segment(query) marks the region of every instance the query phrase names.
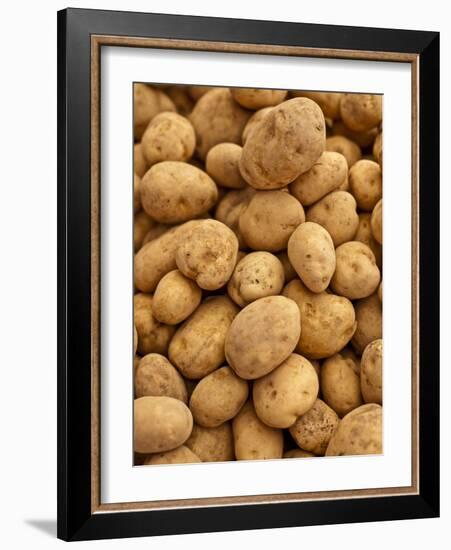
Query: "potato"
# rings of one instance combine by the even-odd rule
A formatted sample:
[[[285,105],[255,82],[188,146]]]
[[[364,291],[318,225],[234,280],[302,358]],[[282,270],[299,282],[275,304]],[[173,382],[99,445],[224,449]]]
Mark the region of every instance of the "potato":
[[[347,138],[343,136],[331,136],[326,139],[326,143],[325,147],[326,151],[335,152],[342,154],[346,159],[349,168],[351,168],[356,162],[362,158],[362,153],[360,147],[354,142]]]
[[[203,171],[186,163],[171,161],[164,161],[155,165],[146,173],[141,182],[141,200],[143,209],[155,220],[161,223],[180,223],[204,214],[217,202],[218,194],[216,183]]]
[[[365,404],[352,411],[342,419],[336,431],[330,441],[325,456],[361,455],[380,454],[383,452],[382,443],[382,406],[375,404]]]
[[[295,229],[306,220],[303,208],[300,202],[288,193],[276,190],[274,191],[258,191],[251,198],[246,208],[241,212],[239,220],[239,230],[246,244],[252,249],[273,252],[281,251],[287,247],[288,240]]]
[[[226,296],[217,296],[205,300],[187,320],[179,328],[171,340],[169,348],[169,359],[187,379],[201,379],[224,363],[225,358],[224,345],[226,335],[233,320],[239,310],[235,304]]]
[[[136,329],[136,325],[135,324],[133,325],[134,331],[133,336],[134,354],[136,356],[138,341],[138,334]]]
[[[382,355],[383,344],[382,339],[377,339],[367,345],[363,353],[361,363],[361,389],[363,400],[367,403],[377,403],[382,405]]]
[[[233,189],[240,189],[246,187],[246,183],[239,170],[239,162],[242,152],[242,147],[234,143],[220,143],[211,148],[208,153],[206,159],[206,171],[214,180],[220,186]]]
[[[375,257],[370,248],[361,242],[355,241],[350,241],[339,246],[336,250],[336,269],[331,281],[331,288],[335,293],[348,298],[352,300],[364,298],[372,294],[378,287],[380,280],[380,272],[376,264]]]
[[[359,225],[356,233],[354,236],[353,240],[361,242],[365,244],[370,248],[374,255],[376,260],[376,263],[380,270],[382,269],[382,247],[374,238],[371,231],[371,214],[367,212],[363,212],[359,214]]]
[[[282,458],[283,450],[283,434],[281,430],[269,427],[262,422],[256,414],[251,402],[247,402],[232,422],[234,439],[235,453],[237,460],[254,460],[277,459]]]
[[[356,367],[353,360],[344,356],[340,352],[326,359],[323,363],[321,368],[320,381],[321,390],[324,401],[330,407],[341,417],[345,415],[362,404],[362,396],[360,386],[360,378],[356,371]]]
[[[199,463],[201,462],[200,458],[193,453],[190,449],[183,445],[172,450],[161,453],[151,454],[153,455],[148,455],[144,461],[144,465],[178,464],[193,463]]]
[[[346,137],[353,141],[357,144],[362,148],[366,148],[370,147],[373,143],[375,139],[378,134],[378,129],[375,127],[365,131],[360,132],[354,131],[349,128],[341,120],[335,121],[332,127],[332,135],[341,135]]]
[[[334,119],[339,118],[339,113],[340,101],[343,94],[334,92],[316,92],[294,91],[290,93],[294,97],[304,97],[308,98],[317,103],[323,112],[325,118]]]
[[[382,198],[382,175],[380,165],[371,160],[362,159],[355,163],[351,168],[349,172],[349,178],[350,190],[354,197],[359,208],[366,211],[372,211],[376,204]]]
[[[159,453],[171,450],[183,445],[191,433],[193,420],[190,410],[182,401],[170,397],[152,396],[146,396],[134,400],[134,450],[138,453]]]
[[[247,399],[249,391],[248,384],[245,380],[240,379],[229,367],[225,366],[216,370],[202,379],[196,386],[190,398],[189,406],[196,423],[203,427],[214,428],[235,417]]]
[[[301,448],[320,456],[325,454],[328,444],[339,423],[339,418],[333,409],[320,399],[316,399],[312,407],[306,413],[299,417],[293,425],[288,430],[295,441]]]
[[[383,300],[383,287],[382,280],[378,288],[377,294],[379,299],[382,304]]]
[[[135,172],[134,175],[133,195],[134,203],[134,214],[136,214],[141,208],[140,186],[141,179]]]
[[[247,139],[254,127],[258,125],[265,115],[273,109],[273,107],[265,107],[267,108],[260,109],[253,114],[249,119],[243,131],[242,136],[242,144],[244,145]]]
[[[296,352],[310,359],[320,359],[332,356],[343,348],[351,339],[356,329],[355,314],[352,303],[347,299],[327,292],[317,293],[310,292],[299,280],[293,280],[283,289],[283,295],[294,300],[299,307],[302,329],[299,341],[296,347]]]
[[[147,214],[147,213],[141,210],[135,214],[134,219],[134,250],[137,251],[142,247],[144,239],[146,235],[156,224]]]
[[[192,98],[188,92],[187,87],[177,85],[167,87],[165,92],[172,101],[176,107],[178,113],[185,117],[190,114],[194,106],[194,102]]]
[[[277,254],[276,256],[282,264],[284,272],[284,277],[285,283],[287,283],[294,279],[298,276],[288,257],[286,250]]]
[[[294,424],[298,417],[309,411],[317,398],[319,387],[318,379],[315,369],[308,360],[298,354],[291,354],[281,365],[265,376],[255,381],[253,385],[253,401],[256,413],[260,420],[270,427],[279,428],[288,428]]]
[[[290,193],[300,201],[303,206],[308,206],[316,202],[329,193],[340,187],[347,180],[348,168],[346,158],[340,153],[325,151],[321,155],[309,170],[298,177],[290,184]]]
[[[146,234],[142,242],[142,246],[143,246],[149,242],[156,239],[169,230],[172,226],[155,222],[153,222],[154,224],[149,230]]]
[[[283,458],[311,458],[316,456],[312,453],[308,452],[301,449],[294,449],[287,451],[283,454]]]
[[[215,428],[207,428],[194,424],[192,432],[189,438],[184,444],[189,448],[200,458],[202,462],[220,462],[234,460],[235,458],[234,445],[232,427],[230,422],[226,422]]]
[[[137,83],[133,87],[134,99],[134,136],[135,140],[140,140],[149,122],[158,114],[162,112],[169,111],[176,112],[175,106],[168,96],[160,90],[151,87],[145,84]]]
[[[373,146],[373,155],[376,160],[381,167],[382,168],[383,147],[383,143],[382,132],[376,136]]]
[[[192,156],[195,149],[196,138],[193,126],[188,119],[176,113],[170,112],[161,113],[154,117],[147,127],[142,137],[141,141],[143,154],[148,164],[151,165],[164,161],[188,161]]]
[[[278,189],[290,183],[301,174],[309,170],[325,149],[325,125],[324,116],[317,104],[306,98],[296,98],[284,102],[273,108],[255,127],[249,135],[243,147],[243,151],[240,160],[240,171],[246,181],[253,187],[257,189]]]
[[[218,203],[215,214],[215,218],[229,227],[236,234],[240,248],[245,248],[246,244],[239,228],[239,219],[241,214],[245,209],[252,196],[257,192],[248,186],[245,189],[241,190],[227,192],[221,200]]]
[[[175,331],[174,327],[167,325],[158,322],[153,315],[152,305],[153,299],[151,295],[141,293],[134,295],[134,321],[138,335],[138,351],[142,356],[151,353],[159,353],[165,355],[167,352],[169,343]]]
[[[173,270],[165,275],[159,282],[154,294],[153,301],[153,314],[156,319],[162,323],[173,325],[180,323],[189,317],[201,302],[202,292],[198,286],[191,280],[186,277],[178,270]]]
[[[134,143],[134,157],[133,155],[134,162],[134,171],[141,179],[149,168],[146,159],[145,159],[142,151],[142,147],[141,143]]]
[[[376,293],[355,303],[355,308],[357,323],[357,329],[352,340],[352,344],[357,353],[362,354],[367,345],[371,342],[382,337],[382,306]]]
[[[334,244],[330,235],[321,225],[311,222],[307,222],[300,225],[292,235],[288,243],[288,256],[291,263],[304,284],[313,292],[322,292],[327,288],[334,273],[336,264]]]
[[[356,93],[343,94],[340,104],[340,115],[345,125],[352,130],[360,132],[372,129],[380,123],[382,119],[382,95],[375,95]]]
[[[241,378],[248,379],[254,379],[259,378],[272,371],[284,361],[293,351],[299,339],[301,326],[299,309],[293,301],[285,297],[279,296],[272,296],[256,300],[239,312],[233,321],[227,333],[225,341],[225,353],[228,363]]]
[[[191,98],[196,102],[208,92],[214,90],[223,90],[226,88],[222,88],[213,86],[188,86],[187,91]]]
[[[247,109],[257,110],[263,108],[278,105],[286,98],[287,92],[286,90],[262,89],[249,88],[232,88],[231,92],[233,99],[243,107]]]
[[[229,295],[238,306],[243,307],[260,298],[280,294],[284,284],[284,270],[282,265],[277,257],[267,252],[253,252],[243,257],[237,264],[227,287]]]
[[[306,220],[309,222],[314,222],[325,228],[331,237],[335,247],[352,240],[358,228],[359,222],[359,217],[357,213],[357,202],[349,192],[337,190],[330,193],[309,208],[306,214]]]
[[[195,226],[181,239],[176,252],[176,263],[179,270],[187,277],[195,281],[200,288],[208,290],[219,289],[227,283],[231,276],[237,260],[238,246],[238,239],[231,229],[221,222],[214,220],[202,220]]]
[[[188,396],[186,387],[183,378],[170,362],[162,355],[155,353],[151,353],[142,357],[134,373],[134,382],[135,394],[137,398],[145,396],[163,396],[172,397],[188,404]]]
[[[211,148],[219,143],[223,143],[227,142],[240,144],[243,130],[251,114],[251,112],[244,109],[237,103],[233,99],[230,90],[226,88],[219,88],[207,92],[199,100],[196,104],[189,118],[195,130],[197,138],[196,152],[201,159],[205,159],[208,152]]]
[[[372,234],[377,242],[382,245],[383,240],[382,233],[383,216],[382,205],[382,198],[376,204],[371,215],[371,222],[370,220]]]

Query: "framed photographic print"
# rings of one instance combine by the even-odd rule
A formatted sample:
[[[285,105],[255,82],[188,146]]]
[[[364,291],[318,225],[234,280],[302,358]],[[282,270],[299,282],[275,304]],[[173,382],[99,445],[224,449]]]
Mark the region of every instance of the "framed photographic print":
[[[75,540],[433,517],[439,514],[438,204],[439,200],[439,34],[431,32],[70,9],[58,13],[58,261],[59,265],[58,468],[58,537]]]

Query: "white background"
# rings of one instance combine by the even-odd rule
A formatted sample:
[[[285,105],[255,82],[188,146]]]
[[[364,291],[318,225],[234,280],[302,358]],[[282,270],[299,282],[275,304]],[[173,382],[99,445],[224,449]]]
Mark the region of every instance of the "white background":
[[[1,546],[10,549],[22,548],[49,549],[64,543],[55,540],[56,493],[56,10],[65,7],[64,2],[50,1],[44,3],[24,2],[4,5],[2,12],[1,54],[0,149],[0,227],[2,259],[0,300],[1,324],[0,368],[2,373],[0,407],[1,429],[0,488]],[[257,12],[251,2],[229,0],[223,3],[201,1],[171,0],[147,2],[112,0],[82,3],[72,0],[71,6],[218,16],[269,19],[304,22],[437,30],[442,32],[441,122],[442,144],[442,281],[451,281],[450,245],[451,221],[447,207],[451,203],[449,158],[451,41],[450,20],[443,1],[435,0],[398,3],[388,0],[366,5],[361,0],[341,2],[259,2]],[[83,544],[83,549],[98,546],[117,548],[148,547],[159,550],[194,546],[199,549],[259,546],[263,548],[276,546],[328,547],[365,550],[401,545],[421,549],[449,536],[451,519],[450,463],[451,401],[448,394],[451,378],[444,350],[451,330],[449,311],[451,305],[449,288],[443,284],[441,291],[443,359],[442,381],[442,519],[354,525],[325,526],[277,530],[166,537],[150,540],[107,541]]]

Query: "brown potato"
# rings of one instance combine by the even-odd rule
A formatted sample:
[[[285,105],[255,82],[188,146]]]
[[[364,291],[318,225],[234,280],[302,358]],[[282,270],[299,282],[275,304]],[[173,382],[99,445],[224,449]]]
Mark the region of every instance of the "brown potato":
[[[216,184],[205,172],[184,162],[164,161],[155,165],[146,173],[141,182],[141,200],[143,209],[155,220],[161,223],[179,223],[198,217],[205,213],[216,203],[218,196]]]
[[[149,242],[156,239],[171,228],[172,226],[155,222],[154,223],[154,224],[149,230],[146,234],[142,242],[142,246],[143,246]]]
[[[314,222],[325,228],[331,237],[335,247],[352,240],[358,228],[359,222],[359,217],[357,213],[357,202],[349,192],[337,190],[328,194],[307,210],[306,219],[309,222]]]
[[[144,461],[143,465],[179,464],[194,463],[199,463],[201,462],[200,458],[193,453],[188,447],[183,445],[172,450],[161,453],[152,454],[147,456]]]
[[[291,263],[304,284],[313,292],[322,292],[327,288],[334,273],[336,264],[334,244],[330,235],[321,225],[311,222],[307,222],[300,225],[292,235],[288,243],[288,256]]]
[[[375,257],[370,248],[361,242],[355,241],[350,241],[339,246],[336,250],[336,269],[331,281],[331,288],[335,293],[348,298],[352,300],[364,298],[372,294],[378,287],[380,280],[380,272],[376,264]]]
[[[235,453],[237,460],[254,460],[277,459],[282,458],[283,450],[283,434],[281,430],[269,427],[262,422],[256,414],[251,402],[247,402],[236,417],[234,418],[232,423],[234,439]]]
[[[238,245],[238,239],[231,229],[224,224],[216,220],[202,220],[188,232],[180,241],[176,253],[176,263],[179,270],[187,277],[196,281],[199,287],[208,290],[219,289],[227,283],[231,276],[237,261]]]
[[[382,174],[379,164],[371,160],[362,159],[355,163],[349,171],[349,178],[350,190],[354,197],[359,208],[366,211],[372,211],[376,204],[382,198]]]
[[[294,449],[287,451],[283,454],[283,458],[311,458],[316,456],[312,453],[308,452],[301,449]]]
[[[247,399],[249,391],[248,384],[245,380],[240,379],[229,367],[225,366],[216,370],[203,378],[196,386],[191,396],[189,406],[196,423],[203,427],[212,428],[217,427],[236,416]]]
[[[373,146],[373,155],[376,160],[382,168],[383,148],[383,143],[382,132],[380,132],[376,137]]]
[[[149,122],[159,113],[167,111],[176,112],[176,107],[166,94],[160,90],[141,83],[136,83],[133,88],[134,98],[134,138],[139,142]]]
[[[367,345],[371,342],[382,337],[382,306],[376,293],[355,303],[355,308],[357,323],[357,329],[352,340],[352,344],[357,353],[362,354]]]
[[[183,379],[179,372],[174,367],[164,356],[156,353],[151,353],[143,356],[135,370],[134,381],[135,394],[137,398],[147,396],[163,396],[172,397],[187,403],[188,399],[187,390]]]
[[[189,86],[187,87],[187,91],[191,98],[196,102],[208,92],[214,90],[223,90],[226,88],[222,88],[213,86],[205,86],[199,85],[197,86]]]
[[[241,378],[248,379],[256,379],[272,371],[286,359],[293,351],[299,339],[301,325],[299,309],[294,301],[282,296],[272,296],[256,300],[239,312],[233,321],[227,333],[225,341],[225,353],[228,363]]]
[[[243,130],[242,137],[242,144],[244,145],[247,139],[254,127],[258,125],[265,115],[273,109],[273,107],[267,107],[262,109],[261,109],[252,114]]]
[[[194,152],[196,140],[194,129],[188,119],[176,113],[170,112],[161,113],[154,117],[147,127],[142,137],[141,143],[143,154],[148,164],[151,165],[164,161],[186,161],[190,159]]]
[[[142,247],[144,239],[147,234],[157,223],[149,217],[146,212],[141,210],[135,214],[134,219],[134,250],[137,251]]]
[[[306,98],[296,98],[284,102],[274,108],[257,124],[248,137],[244,145],[240,163],[240,170],[245,180],[253,187],[257,189],[277,189],[285,186],[290,183],[301,174],[309,170],[325,149],[325,125],[324,116],[317,104]]]
[[[376,263],[380,270],[382,270],[382,247],[374,238],[371,231],[371,214],[367,212],[363,212],[359,214],[359,225],[356,233],[353,240],[361,242],[365,244],[370,248],[374,255],[376,260]]]
[[[378,134],[378,128],[375,127],[361,132],[354,131],[349,128],[341,120],[335,121],[332,127],[332,135],[341,135],[346,137],[358,144],[362,148],[366,148],[370,147],[373,143],[375,139]]]
[[[256,413],[260,420],[270,427],[279,428],[288,428],[296,422],[297,418],[309,411],[317,398],[319,387],[318,379],[315,369],[308,360],[298,354],[291,354],[281,365],[265,376],[255,381],[253,385],[253,401]]]
[[[331,136],[326,139],[326,143],[325,147],[326,151],[336,152],[342,154],[346,159],[349,168],[351,168],[356,162],[362,158],[362,153],[360,147],[354,142],[347,138],[343,136],[338,135],[336,136]]]
[[[202,462],[220,462],[234,460],[235,458],[233,435],[232,427],[230,422],[226,422],[215,428],[207,428],[194,424],[192,432],[189,438],[184,444],[189,448],[200,458]]]
[[[233,99],[243,107],[247,109],[257,110],[263,108],[278,105],[286,98],[287,92],[286,90],[260,89],[251,88],[231,88],[231,92]]]
[[[198,155],[201,159],[205,159],[208,152],[215,144],[228,142],[237,144],[241,143],[241,136],[244,128],[251,114],[251,112],[244,109],[237,103],[233,99],[229,88],[218,88],[207,92],[198,101],[189,117],[196,133],[197,141],[196,150]]]
[[[134,154],[133,158],[134,160],[134,171],[141,179],[149,168],[146,160],[143,155],[141,143],[134,143]]]
[[[361,363],[361,388],[363,399],[366,403],[375,403],[382,404],[382,371],[383,343],[382,339],[377,339],[367,345],[363,353]]]
[[[188,116],[191,112],[194,106],[194,102],[192,98],[188,92],[187,87],[176,85],[167,87],[165,92],[172,101],[177,108],[177,112],[183,116]]]
[[[321,293],[310,292],[299,280],[293,280],[283,289],[283,295],[295,301],[299,308],[302,328],[300,338],[296,348],[296,352],[310,359],[320,359],[329,357],[343,349],[351,339],[357,327],[353,305],[348,299],[325,292]]]
[[[155,318],[159,321],[166,324],[173,325],[180,323],[189,317],[201,302],[202,292],[198,286],[190,279],[186,277],[178,270],[173,270],[162,277],[156,288],[153,299],[153,313]]]
[[[249,187],[244,188],[246,189],[228,192],[218,202],[215,214],[215,218],[229,227],[235,234],[238,240],[240,249],[247,247],[239,228],[239,219],[241,214],[245,209],[252,196],[257,192]]]
[[[187,379],[201,379],[219,367],[225,360],[224,346],[225,338],[233,319],[240,309],[226,296],[217,296],[205,300],[187,320],[179,328],[170,342],[169,351],[169,359]]]
[[[383,300],[383,287],[382,280],[378,288],[377,294],[379,299],[382,304]]]
[[[370,220],[372,234],[377,242],[382,245],[383,241],[382,229],[383,221],[382,198],[376,204],[371,215],[371,222]]]
[[[242,151],[242,147],[234,143],[220,143],[211,148],[208,153],[206,159],[206,171],[214,180],[220,186],[233,189],[241,189],[247,186],[239,170],[239,161]]]
[[[341,417],[363,404],[360,386],[360,378],[356,371],[356,367],[353,360],[344,356],[340,353],[337,354],[325,360],[321,367],[320,383],[322,395],[325,402]]]
[[[291,94],[294,97],[304,97],[308,98],[317,103],[323,112],[325,118],[331,119],[335,119],[339,117],[339,113],[340,101],[343,94],[335,92],[314,92],[296,91],[292,91]]]
[[[140,186],[141,179],[135,172],[134,175],[133,193],[134,205],[134,214],[136,214],[141,208]]]
[[[383,453],[382,444],[383,435],[382,432],[382,406],[375,404],[366,404],[355,409],[343,418],[330,441],[326,452],[326,456],[358,455],[379,454]]]
[[[339,423],[339,418],[333,409],[320,399],[316,399],[315,403],[306,413],[299,417],[293,425],[288,430],[295,441],[301,448],[320,456],[325,454],[328,444]]]
[[[281,251],[287,247],[288,240],[295,229],[306,220],[302,204],[287,192],[276,191],[259,191],[254,193],[245,209],[241,212],[239,220],[239,230],[247,245],[254,250],[263,250],[271,252]]]
[[[300,201],[305,206],[311,205],[341,186],[347,179],[348,171],[348,167],[346,159],[342,154],[331,151],[325,151],[321,155],[309,170],[298,177],[290,184],[290,193]]]
[[[138,335],[138,351],[142,356],[151,353],[158,353],[166,355],[169,343],[175,331],[174,327],[160,323],[156,320],[153,314],[152,305],[153,297],[148,294],[139,293],[134,296],[134,321]]]
[[[133,325],[134,331],[133,343],[134,347],[134,355],[136,356],[138,341],[138,334],[136,329],[136,325],[135,324]]]
[[[236,304],[243,307],[256,300],[263,297],[280,294],[284,284],[284,270],[282,265],[277,257],[267,252],[254,252],[244,256],[237,264],[227,287],[229,296],[233,299]]]
[[[349,94],[344,94],[340,103],[340,110],[341,118],[348,128],[355,131],[360,132],[372,129],[380,123],[382,119],[382,95],[375,95],[356,93]]]
[[[282,264],[284,272],[284,277],[285,283],[287,283],[294,279],[298,276],[294,268],[289,259],[286,250],[277,254],[276,256]]]

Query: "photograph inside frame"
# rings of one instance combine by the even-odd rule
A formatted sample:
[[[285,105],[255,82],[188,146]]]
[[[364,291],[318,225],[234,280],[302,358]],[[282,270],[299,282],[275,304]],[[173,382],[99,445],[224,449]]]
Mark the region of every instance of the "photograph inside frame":
[[[382,454],[382,96],[358,93],[216,87],[146,83],[133,83],[134,236],[134,358],[130,360],[134,383],[134,466],[192,463]]]

